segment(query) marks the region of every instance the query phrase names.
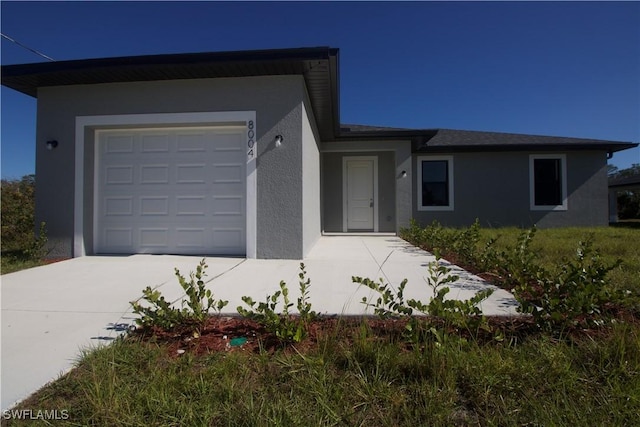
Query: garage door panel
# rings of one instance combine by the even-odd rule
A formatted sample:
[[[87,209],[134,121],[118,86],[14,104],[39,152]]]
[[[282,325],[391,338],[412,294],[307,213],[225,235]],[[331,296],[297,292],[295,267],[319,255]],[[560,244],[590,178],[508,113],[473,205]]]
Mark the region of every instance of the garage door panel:
[[[213,158],[215,159],[215,163],[225,164],[230,163],[230,164],[241,163],[244,156],[244,150],[214,150],[212,154]]]
[[[218,142],[214,148],[213,146],[213,150],[217,152],[231,151],[232,152],[243,152],[242,135],[232,135],[218,134],[216,138]]]
[[[244,239],[244,230],[239,228],[235,229],[226,228],[222,229],[212,229],[213,237],[214,247],[220,249],[224,248],[231,249],[239,247]]]
[[[232,183],[230,184],[216,184],[211,186],[211,192],[208,194],[212,194],[212,197],[211,203],[214,203],[215,199],[214,197],[240,197],[244,207],[244,197],[238,190],[242,185],[240,184]],[[242,213],[244,216],[244,208]]]
[[[243,173],[243,165],[236,163],[229,164],[213,164],[213,183],[242,183],[244,178]]]
[[[144,154],[151,153],[168,153],[170,148],[170,136],[166,134],[159,134],[157,135],[141,135],[140,151]]]
[[[140,212],[139,210],[141,216],[154,216],[161,215],[165,216],[169,215],[169,196],[140,196]]]
[[[97,211],[96,224],[96,253],[160,253],[193,254],[244,254],[246,243],[246,167],[244,163],[244,128],[219,130],[214,128],[199,129],[143,129],[127,131],[99,131],[96,165],[99,174],[96,183]]]
[[[133,245],[133,228],[131,227],[126,228],[118,227],[105,227],[104,232],[104,238],[105,244],[112,248],[118,249],[130,250]]]
[[[176,172],[176,183],[181,184],[206,184],[206,164],[202,163],[197,164],[181,164],[177,165]]]
[[[142,184],[169,184],[170,169],[168,164],[150,164],[148,165],[140,165],[139,169],[140,171],[140,178],[139,182]]]
[[[139,228],[139,235],[140,237],[139,242],[139,246],[148,248],[153,247],[157,248],[164,249],[168,248],[169,240],[169,233],[170,231],[168,227],[159,227],[157,228]]]
[[[121,165],[107,166],[105,170],[104,177],[104,183],[107,185],[121,185],[126,184],[128,185],[133,184],[134,170],[134,166],[129,164],[127,165]]]
[[[242,197],[238,196],[213,196],[212,205],[213,215],[241,216],[242,216],[245,209]]]
[[[104,147],[104,152],[114,154],[125,153],[133,153],[134,149],[134,136],[130,134],[128,135],[114,135],[108,136],[105,142]]]
[[[116,196],[112,197],[104,197],[104,215],[108,217],[109,216],[132,216],[134,211],[133,210],[133,197],[129,196]]]
[[[203,228],[176,228],[176,245],[180,248],[185,248],[206,250],[205,240],[207,236],[206,230],[203,226]]]
[[[188,215],[186,216],[191,216],[195,215],[202,216],[206,215],[207,209],[206,199],[204,195],[202,196],[180,196],[176,198],[176,215],[180,216]]]
[[[207,147],[207,139],[204,133],[199,132],[191,134],[187,133],[178,133],[176,136],[176,142],[177,152],[181,153],[188,152],[205,152]]]

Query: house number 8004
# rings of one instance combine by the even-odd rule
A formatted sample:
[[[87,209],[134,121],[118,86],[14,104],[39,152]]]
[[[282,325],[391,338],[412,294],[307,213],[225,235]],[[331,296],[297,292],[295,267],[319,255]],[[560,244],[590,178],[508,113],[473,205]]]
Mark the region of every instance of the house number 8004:
[[[255,155],[254,150],[255,140],[254,121],[250,120],[247,125],[248,130],[247,132],[248,142],[247,142],[249,150],[248,151],[248,155],[249,159],[253,158]]]

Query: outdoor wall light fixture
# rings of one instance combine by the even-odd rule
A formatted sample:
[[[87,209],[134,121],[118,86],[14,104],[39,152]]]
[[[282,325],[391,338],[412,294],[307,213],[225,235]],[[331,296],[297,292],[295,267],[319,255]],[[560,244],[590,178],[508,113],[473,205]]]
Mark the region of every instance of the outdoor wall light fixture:
[[[58,145],[58,141],[56,140],[50,140],[46,142],[46,147],[48,150],[52,150],[56,148]]]
[[[283,136],[281,135],[277,135],[275,138],[275,146],[277,147],[281,147],[283,140]]]
[[[399,178],[405,178],[407,177],[407,173],[404,169],[400,174]]]

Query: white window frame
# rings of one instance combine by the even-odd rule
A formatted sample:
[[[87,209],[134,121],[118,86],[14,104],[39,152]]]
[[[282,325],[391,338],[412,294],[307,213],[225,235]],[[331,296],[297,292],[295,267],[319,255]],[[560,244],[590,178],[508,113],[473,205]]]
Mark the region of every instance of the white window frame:
[[[568,210],[567,185],[567,165],[566,154],[531,154],[529,157],[529,184],[530,206],[530,210],[535,211],[564,211]],[[561,168],[561,179],[562,203],[558,205],[535,205],[535,177],[534,162],[538,159],[549,159],[560,160]]]
[[[417,169],[416,173],[417,179],[417,211],[454,211],[454,161],[453,156],[449,155],[443,156],[417,156]],[[422,206],[422,161],[448,161],[448,175],[447,179],[448,181],[449,203],[447,206]]]

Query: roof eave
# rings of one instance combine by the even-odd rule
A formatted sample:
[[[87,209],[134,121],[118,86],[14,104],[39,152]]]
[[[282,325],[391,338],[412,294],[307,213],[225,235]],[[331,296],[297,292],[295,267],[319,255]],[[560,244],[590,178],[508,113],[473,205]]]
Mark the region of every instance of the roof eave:
[[[363,131],[342,131],[335,138],[335,142],[346,141],[368,141],[391,140],[409,140],[413,142],[413,151],[418,153],[429,152],[491,152],[508,150],[513,151],[585,151],[592,150],[612,153],[638,147],[639,143],[634,143],[607,141],[587,142],[583,143],[575,142],[562,144],[554,143],[516,144],[456,144],[430,145],[428,141],[438,133],[438,129],[423,129],[421,130],[385,130]]]
[[[537,144],[523,144],[515,145],[504,144],[482,145],[429,145],[428,144],[417,147],[414,151],[419,153],[438,152],[485,152],[508,151],[604,151],[608,153],[613,153],[632,148],[638,147],[638,143],[613,143],[591,144],[582,144],[578,143],[570,144],[547,144],[543,143]]]
[[[410,141],[416,144],[424,144],[438,132],[434,129],[427,129],[425,130],[387,130],[365,131],[358,131],[354,132],[350,131],[342,131],[337,134],[333,140],[336,142],[359,141],[378,141],[401,140]]]
[[[320,135],[324,139],[332,139],[339,128],[339,116],[338,49],[326,47],[260,50],[229,52],[214,52],[105,58],[1,66],[2,85],[36,98],[40,87],[93,84],[195,79],[203,78],[242,77],[280,75],[301,75],[305,80],[314,114],[318,119]]]
[[[301,63],[305,61],[326,60],[337,54],[337,49],[326,47],[260,50],[229,52],[216,52],[152,55],[61,61],[1,66],[2,85],[6,86],[31,96],[37,97],[37,88],[43,86],[52,86],[74,84],[82,84],[79,77],[87,73],[101,73],[108,72],[117,73],[110,79],[102,79],[105,83],[121,81],[135,81],[156,80],[157,73],[151,72],[166,67],[183,67],[189,71],[197,67],[203,68],[208,65],[233,64],[258,64],[291,61]],[[130,76],[125,77],[125,73],[132,70],[139,71],[137,79]],[[60,76],[59,81],[52,84],[45,82],[53,76]],[[279,74],[303,74],[302,70],[290,71]],[[185,73],[184,79],[193,78]],[[149,74],[151,78],[145,78],[145,73]]]

